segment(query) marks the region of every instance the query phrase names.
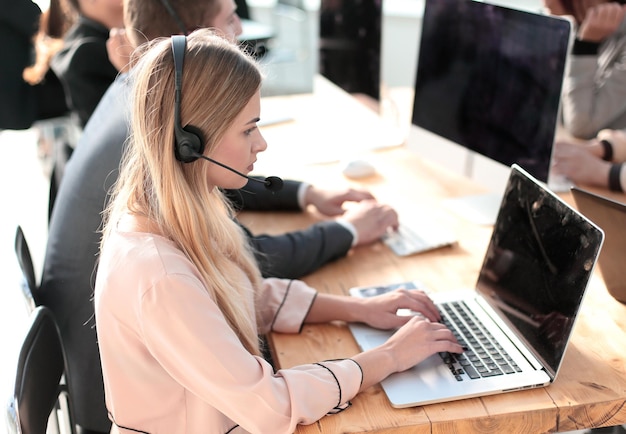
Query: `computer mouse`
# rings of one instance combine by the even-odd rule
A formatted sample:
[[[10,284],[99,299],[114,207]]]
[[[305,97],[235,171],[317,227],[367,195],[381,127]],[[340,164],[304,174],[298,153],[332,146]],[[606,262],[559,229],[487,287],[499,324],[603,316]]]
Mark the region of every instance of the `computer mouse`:
[[[347,177],[355,179],[367,177],[373,175],[376,171],[375,167],[371,163],[366,160],[362,159],[355,159],[353,160],[349,160],[343,163],[342,173]]]

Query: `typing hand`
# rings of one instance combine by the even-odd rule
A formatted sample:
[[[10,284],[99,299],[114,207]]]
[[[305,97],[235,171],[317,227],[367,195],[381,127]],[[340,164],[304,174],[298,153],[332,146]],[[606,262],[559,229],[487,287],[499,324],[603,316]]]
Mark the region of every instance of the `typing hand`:
[[[319,213],[328,216],[336,216],[344,214],[345,210],[344,205],[347,202],[359,202],[365,200],[375,200],[374,196],[369,192],[362,190],[351,189],[337,190],[329,190],[321,189],[311,186],[307,190],[305,196],[305,204],[315,206]]]
[[[364,317],[360,320],[372,327],[382,329],[391,329],[398,328],[410,321],[413,316],[419,316],[423,320],[437,322],[441,320],[441,316],[437,308],[429,297],[422,290],[413,290],[399,289],[380,295],[364,299]],[[397,315],[398,310],[411,311],[419,315]]]
[[[441,323],[425,321],[419,318],[411,317],[409,321],[392,335],[381,347],[389,349],[392,353],[392,358],[396,364],[396,373],[409,369],[432,355],[438,353],[461,353],[465,350],[458,342],[451,331]]]
[[[357,245],[365,245],[381,239],[387,232],[389,228],[397,229],[399,225],[398,213],[388,205],[384,205],[372,200],[365,200],[347,209],[342,218],[352,224],[357,232],[358,240]]]

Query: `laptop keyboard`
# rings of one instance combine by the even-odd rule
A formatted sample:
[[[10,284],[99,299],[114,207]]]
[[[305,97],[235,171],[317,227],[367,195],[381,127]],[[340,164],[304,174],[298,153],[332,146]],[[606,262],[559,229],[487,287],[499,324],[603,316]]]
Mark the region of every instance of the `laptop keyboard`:
[[[457,380],[462,382],[465,378],[463,374],[472,379],[476,379],[508,374],[522,371],[512,359],[484,326],[467,307],[464,302],[451,302],[438,305],[442,315],[442,323],[451,330],[461,345],[467,348],[462,354],[444,353],[439,354]]]
[[[434,249],[452,244],[456,241],[451,234],[442,231],[430,226],[428,234],[418,234],[417,231],[406,225],[401,223],[397,231],[390,231],[384,236],[383,240],[388,247],[398,256],[405,256]]]

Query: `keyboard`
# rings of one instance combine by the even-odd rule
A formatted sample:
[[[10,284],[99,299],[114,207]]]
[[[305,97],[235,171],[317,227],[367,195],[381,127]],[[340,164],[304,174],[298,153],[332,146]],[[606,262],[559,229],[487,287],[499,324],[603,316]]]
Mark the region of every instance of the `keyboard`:
[[[521,370],[499,343],[494,339],[492,335],[467,307],[464,302],[451,302],[438,305],[442,316],[442,323],[452,331],[459,343],[467,349],[462,354],[444,353],[439,354],[457,380],[462,382],[465,378],[464,373],[472,380],[487,377],[510,374]]]
[[[419,231],[405,224],[401,223],[397,231],[390,231],[383,237],[383,241],[397,256],[406,256],[448,246],[456,242],[456,237],[449,232],[428,224],[421,225]]]

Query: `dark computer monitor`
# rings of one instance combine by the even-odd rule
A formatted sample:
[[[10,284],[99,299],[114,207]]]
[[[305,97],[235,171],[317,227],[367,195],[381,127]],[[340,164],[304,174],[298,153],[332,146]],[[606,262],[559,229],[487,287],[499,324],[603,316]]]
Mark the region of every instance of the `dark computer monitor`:
[[[324,76],[348,92],[353,93],[363,93],[377,100],[380,98],[380,70],[382,15],[382,0],[321,0],[320,7],[319,64],[319,72]]]
[[[425,4],[414,91],[414,102],[412,114],[412,127],[430,133],[431,137],[441,138],[508,167],[515,162],[541,181],[548,182],[552,150],[558,119],[562,85],[570,39],[570,22],[561,18],[470,0],[425,0]],[[431,146],[438,146],[434,139]]]

